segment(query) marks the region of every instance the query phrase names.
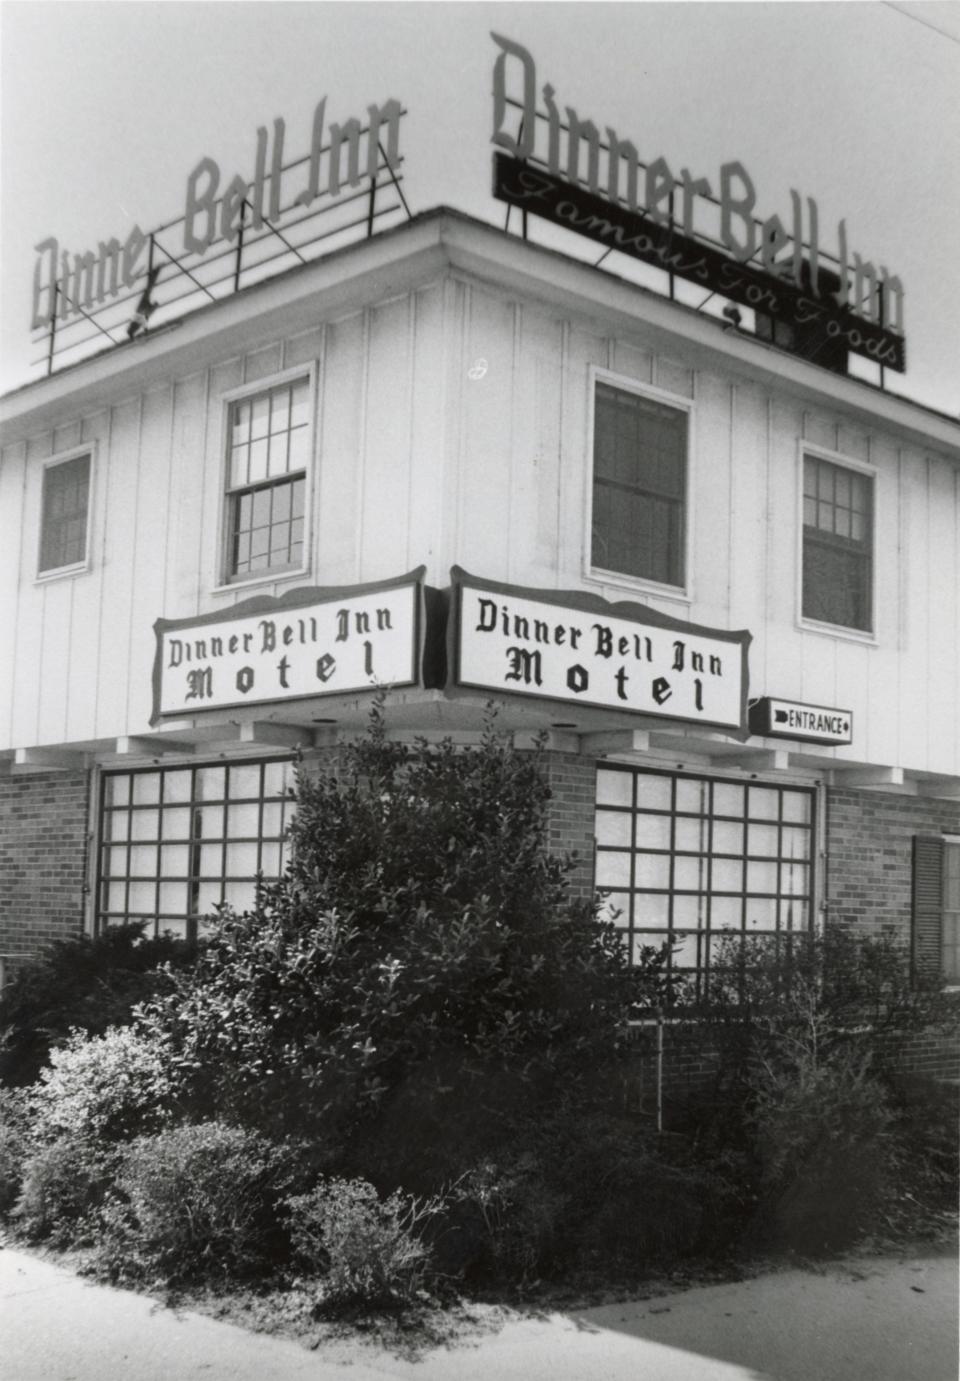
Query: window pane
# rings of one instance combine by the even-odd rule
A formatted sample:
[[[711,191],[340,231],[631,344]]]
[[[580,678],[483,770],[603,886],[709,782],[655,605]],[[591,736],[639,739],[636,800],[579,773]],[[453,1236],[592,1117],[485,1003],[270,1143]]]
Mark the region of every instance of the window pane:
[[[747,889],[751,892],[766,892],[775,893],[777,889],[778,868],[776,862],[764,862],[750,861],[747,865]]]
[[[701,814],[705,814],[708,809],[709,798],[706,783],[695,779],[678,778],[676,782],[676,807],[678,811]]]
[[[768,898],[749,896],[746,902],[746,925],[748,930],[757,931],[775,931],[777,924],[777,903],[775,898]]]
[[[599,888],[621,888],[630,886],[630,853],[598,851],[596,858],[596,883]]]
[[[635,886],[646,888],[668,888],[670,883],[670,857],[665,855],[637,853],[635,857]]]
[[[161,914],[186,916],[188,909],[188,893],[186,883],[182,882],[165,882],[160,884],[159,895],[159,910]]]
[[[748,828],[748,852],[753,855],[776,856],[779,848],[779,835],[778,828],[773,825],[764,825],[751,822]]]
[[[189,870],[189,848],[184,845],[164,845],[160,852],[160,868],[162,876],[171,877],[185,877]]]
[[[259,798],[260,793],[261,771],[259,764],[253,765],[248,764],[240,766],[234,766],[230,767],[229,784],[229,796],[232,800],[252,798]]]
[[[130,778],[127,774],[105,776],[105,804],[110,805],[123,806],[129,803]]]
[[[695,895],[675,895],[672,900],[673,918],[673,926],[678,929],[698,929],[704,923],[705,913],[705,902],[701,894]],[[670,900],[664,897],[664,901]]]
[[[738,860],[715,858],[712,863],[711,874],[711,890],[725,892],[742,891],[743,883],[743,864]]]
[[[743,825],[737,822],[719,821],[714,820],[712,827],[712,839],[711,844],[713,853],[738,854],[743,854]]]
[[[632,803],[633,777],[630,772],[616,772],[600,769],[597,774],[597,803],[607,805],[621,805],[629,807]]]
[[[632,817],[626,813],[607,811],[598,811],[596,816],[595,831],[597,843],[602,845],[628,847],[632,844]]]
[[[169,770],[164,773],[163,789],[163,800],[165,804],[189,802],[191,793],[191,782],[192,774],[190,769],[184,770]]]
[[[222,800],[225,795],[225,767],[207,767],[199,769],[197,773],[197,798],[205,801]]]
[[[671,846],[671,818],[667,815],[636,814],[636,834],[635,847],[668,850]],[[629,838],[624,842],[629,842]]]
[[[706,859],[702,857],[694,857],[676,856],[674,860],[674,887],[681,890],[701,890],[706,887],[707,867]]]
[[[751,818],[762,820],[777,820],[779,812],[779,795],[776,790],[750,786],[749,792],[749,814]]]
[[[152,804],[159,801],[160,793],[160,778],[158,773],[139,773],[133,777],[133,804]]]
[[[259,806],[255,805],[231,805],[228,810],[228,832],[231,837],[251,836],[256,837],[259,832]]]
[[[742,785],[726,783],[714,783],[713,790],[713,807],[715,814],[742,818],[744,811],[744,789]]]
[[[130,848],[130,859],[129,863],[130,875],[136,877],[150,877],[156,875],[158,851],[155,845],[136,845]]]
[[[264,804],[262,812],[261,832],[264,838],[279,836],[284,830],[284,806],[282,802]],[[618,841],[612,839],[600,842],[614,843]]]
[[[159,811],[154,809],[143,809],[132,812],[131,820],[131,839],[136,840],[154,840],[158,839]]]
[[[293,785],[293,771],[291,763],[274,761],[264,764],[264,795],[269,796],[283,795],[289,787]]]
[[[258,868],[258,845],[255,840],[247,843],[229,844],[226,849],[226,863],[225,872],[227,876],[240,877],[247,877],[256,875]]]
[[[168,840],[188,839],[190,835],[190,811],[188,807],[164,807],[162,814],[163,839]]]

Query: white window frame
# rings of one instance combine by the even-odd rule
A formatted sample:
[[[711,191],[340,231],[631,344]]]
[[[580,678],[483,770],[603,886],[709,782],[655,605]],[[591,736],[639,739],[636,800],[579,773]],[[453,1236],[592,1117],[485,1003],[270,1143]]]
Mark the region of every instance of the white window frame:
[[[846,455],[806,441],[801,438],[798,442],[795,493],[797,519],[796,526],[796,619],[798,628],[871,645],[878,644],[878,559],[877,536],[880,529],[880,499],[877,467]],[[871,629],[865,630],[808,618],[803,614],[803,573],[804,539],[803,503],[804,495],[804,456],[821,459],[834,465],[860,474],[870,479],[872,485],[870,598],[871,602]]]
[[[219,438],[219,478],[216,565],[212,584],[214,593],[232,592],[262,585],[301,579],[308,574],[311,564],[313,533],[313,497],[316,480],[318,432],[317,411],[317,386],[318,370],[316,361],[308,361],[235,388],[222,395],[222,402]],[[303,378],[308,381],[308,459],[305,478],[303,560],[299,567],[259,571],[246,577],[231,579],[229,571],[230,525],[230,504],[228,495],[230,416],[233,405],[255,395]]]
[[[35,583],[42,583],[85,573],[90,569],[93,531],[92,521],[94,501],[97,458],[97,448],[95,440],[52,455],[42,463],[38,511],[38,522]],[[89,457],[89,466],[86,523],[84,538],[84,557],[81,561],[41,570],[40,565],[42,559],[44,528],[44,500],[47,474],[52,468],[83,457]]]
[[[585,467],[584,503],[585,523],[583,533],[583,577],[588,583],[605,586],[616,586],[679,601],[691,602],[693,598],[692,561],[695,527],[694,515],[695,475],[695,400],[598,366],[591,366],[589,370],[589,389],[587,415],[587,447],[588,463]],[[592,511],[593,507],[596,392],[599,382],[685,412],[687,416],[687,443],[684,511],[684,568],[682,585],[668,584],[592,565]]]

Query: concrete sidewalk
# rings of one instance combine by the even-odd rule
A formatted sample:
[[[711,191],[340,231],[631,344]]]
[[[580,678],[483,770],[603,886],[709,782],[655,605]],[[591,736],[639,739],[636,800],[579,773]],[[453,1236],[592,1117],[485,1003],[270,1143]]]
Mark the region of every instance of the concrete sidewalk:
[[[958,1381],[958,1277],[956,1257],[945,1255],[906,1260],[872,1258],[818,1272],[789,1270],[738,1283],[696,1288],[653,1299],[510,1321],[501,1330],[411,1362],[361,1344],[336,1356],[260,1335],[195,1314],[170,1311],[144,1296],[91,1284],[57,1265],[6,1247],[0,1251],[0,1376],[5,1381],[298,1381],[382,1381],[386,1378],[426,1381],[778,1381]]]

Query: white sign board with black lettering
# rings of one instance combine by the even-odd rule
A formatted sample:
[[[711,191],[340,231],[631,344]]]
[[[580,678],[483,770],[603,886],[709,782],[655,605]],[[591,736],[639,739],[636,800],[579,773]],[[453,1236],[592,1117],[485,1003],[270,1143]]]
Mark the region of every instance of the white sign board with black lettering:
[[[451,660],[456,685],[697,723],[745,734],[748,632],[714,630],[676,620],[647,607],[631,603],[612,604],[588,593],[523,589],[481,580],[454,567],[451,573],[454,595]]]
[[[205,615],[185,620],[156,620],[153,722],[165,716],[185,716],[201,711],[265,702],[279,702],[418,683],[421,653],[422,568],[395,581],[372,585],[295,591],[279,599],[265,597],[249,600],[220,616]]]
[[[764,697],[751,704],[749,716],[751,731],[756,734],[835,745],[853,743],[853,716],[851,711],[768,697]]]

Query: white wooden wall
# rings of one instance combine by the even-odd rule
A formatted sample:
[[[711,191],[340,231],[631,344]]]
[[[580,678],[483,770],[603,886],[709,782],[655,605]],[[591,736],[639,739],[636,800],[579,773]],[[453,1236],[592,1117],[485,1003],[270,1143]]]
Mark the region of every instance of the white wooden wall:
[[[941,773],[960,774],[960,472],[947,460],[723,374],[689,369],[644,347],[641,330],[629,341],[484,286],[449,275],[436,283],[286,340],[254,341],[244,357],[222,360],[3,451],[0,477],[0,748],[71,743],[146,731],[150,712],[155,620],[218,610],[239,600],[305,583],[302,577],[215,592],[224,393],[303,362],[319,369],[309,584],[329,585],[389,578],[424,562],[431,583],[444,585],[453,562],[488,578],[532,586],[593,589],[611,599],[636,598],[635,590],[585,579],[589,371],[595,365],[693,402],[693,540],[691,600],[641,596],[666,612],[714,627],[751,629],[751,692],[853,709],[858,741],[836,756]],[[798,626],[798,442],[802,439],[877,468],[877,636],[875,645]],[[42,461],[88,442],[95,444],[91,569],[77,576],[36,581]]]

